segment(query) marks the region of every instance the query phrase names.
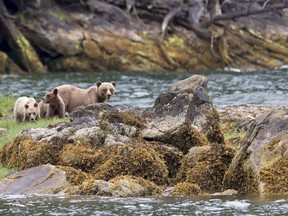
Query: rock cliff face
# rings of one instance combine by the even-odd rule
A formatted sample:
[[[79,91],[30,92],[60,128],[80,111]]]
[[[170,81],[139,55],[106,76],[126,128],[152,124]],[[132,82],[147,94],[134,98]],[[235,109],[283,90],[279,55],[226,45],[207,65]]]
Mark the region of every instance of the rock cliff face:
[[[118,106],[111,106],[107,104],[95,104],[84,107],[78,107],[70,115],[70,122],[52,125],[47,128],[27,129],[17,136],[10,144],[6,144],[0,151],[0,157],[1,163],[23,171],[13,174],[0,181],[0,193],[57,193],[91,195],[120,196],[150,196],[161,194],[185,195],[214,193],[229,189],[234,193],[245,194],[287,194],[286,181],[288,152],[287,139],[288,111],[286,107],[278,106],[238,106],[222,108],[218,112],[213,106],[207,90],[207,77],[195,75],[172,85],[167,92],[162,94],[157,98],[153,107],[148,109],[141,109]]]
[[[1,26],[0,41],[0,54],[4,53],[4,57],[0,55],[0,62],[5,61],[5,68],[0,67],[0,72],[17,72],[22,71],[31,72],[60,71],[105,71],[109,70],[126,71],[180,71],[203,70],[230,67],[239,68],[243,70],[258,70],[279,67],[288,63],[287,55],[288,51],[286,40],[287,34],[287,17],[282,9],[288,6],[270,2],[265,8],[266,12],[259,15],[254,14],[252,19],[238,13],[247,9],[247,5],[242,7],[243,2],[239,3],[240,7],[235,7],[226,2],[225,7],[221,8],[223,14],[219,14],[211,20],[207,20],[208,14],[200,14],[200,20],[191,20],[192,15],[187,17],[193,9],[193,4],[188,4],[181,8],[182,0],[171,0],[163,2],[155,0],[135,1],[130,5],[125,1],[106,1],[102,0],[64,1],[49,0],[45,1],[32,0],[19,2],[15,0],[10,1],[0,1],[0,22]],[[273,6],[279,10],[272,10]],[[178,12],[173,15],[173,11]]]

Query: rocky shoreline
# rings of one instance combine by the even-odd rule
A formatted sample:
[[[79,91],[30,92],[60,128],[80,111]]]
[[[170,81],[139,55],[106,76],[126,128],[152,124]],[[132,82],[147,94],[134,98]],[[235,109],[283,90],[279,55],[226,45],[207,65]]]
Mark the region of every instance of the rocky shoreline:
[[[121,197],[167,195],[199,195],[222,194],[217,192],[227,191],[223,194],[288,194],[286,174],[287,174],[288,152],[287,132],[288,110],[283,106],[248,105],[227,107],[216,110],[208,94],[207,87],[207,77],[195,75],[173,84],[168,91],[159,95],[152,108],[141,109],[119,106],[111,106],[107,104],[95,104],[75,109],[70,116],[70,122],[58,123],[47,128],[27,129],[20,134],[10,143],[5,145],[0,151],[1,164],[21,170],[8,176],[0,181],[0,192],[16,194],[63,194],[113,196]]]
[[[19,2],[15,0],[0,1],[0,25],[2,26],[0,34],[0,73],[19,73],[23,72],[36,73],[72,71],[73,72],[118,71],[176,71],[180,72],[195,71],[201,71],[225,68],[232,71],[258,71],[284,67],[288,65],[287,30],[287,2],[278,1],[266,3],[265,8],[260,7],[265,1],[252,2],[253,6],[257,5],[258,9],[250,11],[250,2],[226,1],[217,14],[207,8],[210,14],[200,14],[199,20],[192,22],[188,14],[195,9],[193,4],[187,4],[181,10],[182,0],[168,0],[164,3],[156,0],[132,1],[133,14],[127,2],[122,0],[116,1],[92,0],[74,1],[70,0],[62,1],[49,0],[45,1],[33,0]],[[178,8],[178,13],[168,19]],[[203,10],[204,5],[200,4]]]

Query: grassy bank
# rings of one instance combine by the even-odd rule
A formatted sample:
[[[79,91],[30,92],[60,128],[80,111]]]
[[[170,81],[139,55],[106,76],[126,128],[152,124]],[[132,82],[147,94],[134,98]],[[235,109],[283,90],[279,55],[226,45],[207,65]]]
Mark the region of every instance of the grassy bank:
[[[28,122],[22,123],[16,122],[13,118],[13,109],[16,99],[17,98],[9,97],[0,97],[0,128],[4,128],[8,130],[6,134],[0,135],[0,148],[2,148],[5,144],[9,144],[16,136],[18,134],[25,129],[30,128],[39,128],[46,127],[50,124],[56,123],[64,120],[62,119],[57,118],[47,119],[43,119],[33,122]],[[6,165],[0,165],[0,179],[6,176],[11,170],[6,167],[4,166]]]

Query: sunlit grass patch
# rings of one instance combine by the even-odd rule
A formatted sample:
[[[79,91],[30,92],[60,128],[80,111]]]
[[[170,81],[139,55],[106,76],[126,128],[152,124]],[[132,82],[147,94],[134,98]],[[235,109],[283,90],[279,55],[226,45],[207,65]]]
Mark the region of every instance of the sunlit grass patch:
[[[14,172],[18,170],[10,169],[7,167],[0,165],[0,179],[4,178],[5,177],[9,174]]]
[[[16,103],[16,98],[12,97],[1,97],[0,95],[0,117],[7,116],[11,116],[13,115],[13,111],[12,113],[14,107],[15,101]]]
[[[11,142],[15,137],[18,134],[25,129],[30,128],[41,128],[46,127],[50,124],[56,123],[64,120],[62,119],[57,118],[45,119],[41,119],[37,121],[33,122],[20,122],[16,121],[12,118],[13,119],[0,120],[0,128],[6,128],[8,132],[0,137],[0,148],[5,144]]]

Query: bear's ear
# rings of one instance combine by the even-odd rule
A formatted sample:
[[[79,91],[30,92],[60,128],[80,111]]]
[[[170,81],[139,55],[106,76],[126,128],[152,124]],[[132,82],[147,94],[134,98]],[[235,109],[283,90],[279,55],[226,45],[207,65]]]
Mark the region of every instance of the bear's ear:
[[[25,104],[25,109],[28,109],[29,107],[29,105]]]
[[[35,103],[34,106],[36,109],[38,107],[38,103]]]
[[[53,91],[53,92],[56,96],[58,92],[58,89],[56,87]]]
[[[116,82],[113,81],[113,82],[110,83],[115,87],[116,86]]]
[[[97,88],[98,87],[102,84],[100,81],[97,81],[96,84]]]

